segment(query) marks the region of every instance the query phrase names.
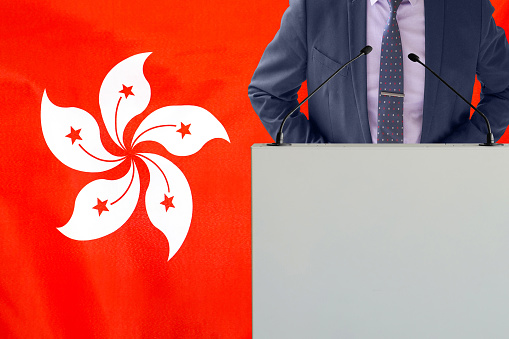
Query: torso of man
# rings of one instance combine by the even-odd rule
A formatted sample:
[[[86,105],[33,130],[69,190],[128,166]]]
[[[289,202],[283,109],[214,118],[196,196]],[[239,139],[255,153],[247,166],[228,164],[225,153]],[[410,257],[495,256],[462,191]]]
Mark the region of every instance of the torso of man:
[[[248,89],[249,98],[262,123],[274,140],[285,116],[298,105],[298,91],[305,80],[310,91],[318,88],[324,81],[368,44],[374,49],[366,58],[361,58],[344,69],[308,101],[309,120],[304,114],[297,112],[287,119],[284,127],[285,143],[365,143],[376,142],[378,108],[377,104],[380,72],[380,52],[382,33],[389,16],[389,5],[386,0],[290,0],[290,5],[283,16],[280,29],[266,49],[254,74]],[[486,125],[480,116],[475,114],[469,120],[469,107],[421,66],[408,60],[407,54],[414,53],[465,97],[471,98],[476,75],[481,83],[481,99],[478,108],[488,116],[496,140],[502,136],[509,123],[509,66],[509,46],[504,31],[496,26],[492,16],[494,8],[488,0],[403,0],[397,14],[402,39],[404,79],[404,143],[478,143],[486,140]]]

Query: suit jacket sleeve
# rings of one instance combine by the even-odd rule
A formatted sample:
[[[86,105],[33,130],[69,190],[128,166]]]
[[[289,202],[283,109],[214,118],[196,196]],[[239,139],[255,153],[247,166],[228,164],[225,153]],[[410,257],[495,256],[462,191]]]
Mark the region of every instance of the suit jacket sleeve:
[[[248,94],[254,109],[259,116],[263,124],[274,140],[284,116],[298,105],[298,92],[302,84],[306,80],[307,66],[306,12],[305,5],[305,0],[290,0],[290,5],[283,16],[280,29],[273,40],[267,47],[253,76],[248,90]],[[325,142],[324,138],[318,133],[304,114],[298,111],[288,118],[283,129],[285,142],[299,142],[303,143],[318,142]]]
[[[500,139],[509,124],[509,47],[504,30],[496,25],[492,16],[494,9],[488,0],[482,0],[482,27],[476,73],[481,85],[481,100],[477,108],[486,115],[490,122],[493,134],[496,140]],[[483,119],[479,114],[474,113],[471,120],[453,132],[445,141],[450,143],[459,142],[471,142],[486,139],[487,128]]]

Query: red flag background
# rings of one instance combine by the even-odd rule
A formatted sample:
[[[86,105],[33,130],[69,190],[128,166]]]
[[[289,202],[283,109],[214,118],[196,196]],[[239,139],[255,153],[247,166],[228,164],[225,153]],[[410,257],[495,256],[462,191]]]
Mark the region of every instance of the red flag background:
[[[286,0],[231,1],[215,2],[200,0],[179,1],[89,0],[2,0],[0,7],[0,151],[0,338],[129,338],[133,337],[210,338],[246,338],[251,336],[250,167],[250,145],[271,140],[252,110],[247,97],[247,86],[264,49],[278,29],[281,17],[288,4]],[[145,63],[144,72],[153,92],[146,114],[167,105],[196,105],[207,109],[224,125],[231,142],[215,138],[193,156],[177,157],[154,145],[145,146],[174,162],[187,177],[193,196],[193,218],[187,238],[178,253],[168,262],[168,244],[162,233],[149,222],[142,199],[126,224],[111,235],[93,241],[78,241],[67,238],[56,229],[68,221],[72,214],[76,196],[87,183],[100,177],[115,178],[119,174],[112,170],[100,175],[81,172],[65,167],[48,149],[41,130],[41,98],[45,89],[54,103],[62,107],[78,107],[90,113],[102,125],[98,99],[101,83],[111,68],[128,57],[143,52],[153,52]],[[509,2],[493,0],[496,22],[509,32]]]

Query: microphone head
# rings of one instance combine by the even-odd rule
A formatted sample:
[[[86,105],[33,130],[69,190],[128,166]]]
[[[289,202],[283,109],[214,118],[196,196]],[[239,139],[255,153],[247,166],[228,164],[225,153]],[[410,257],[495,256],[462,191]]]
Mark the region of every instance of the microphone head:
[[[360,53],[365,55],[369,54],[372,50],[372,47],[369,45],[365,46],[360,52]]]
[[[416,54],[412,53],[411,52],[408,56],[409,59],[413,62],[418,62],[420,60],[418,56]]]

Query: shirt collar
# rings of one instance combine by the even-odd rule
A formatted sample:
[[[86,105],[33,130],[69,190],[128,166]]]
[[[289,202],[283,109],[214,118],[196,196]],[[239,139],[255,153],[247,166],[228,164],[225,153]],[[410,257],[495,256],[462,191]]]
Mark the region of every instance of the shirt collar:
[[[406,0],[412,4],[412,6],[414,6],[418,4],[419,0]],[[370,0],[371,5],[373,5],[380,0]],[[402,0],[402,2],[405,2],[405,0]]]

